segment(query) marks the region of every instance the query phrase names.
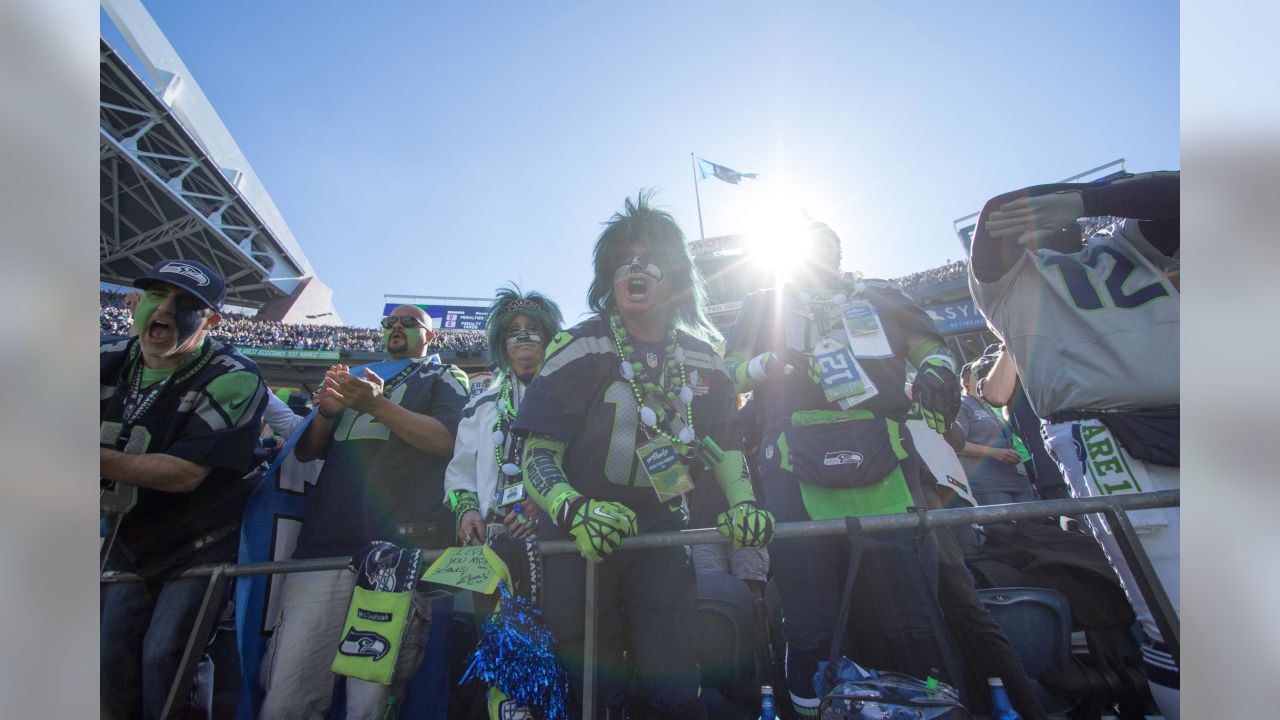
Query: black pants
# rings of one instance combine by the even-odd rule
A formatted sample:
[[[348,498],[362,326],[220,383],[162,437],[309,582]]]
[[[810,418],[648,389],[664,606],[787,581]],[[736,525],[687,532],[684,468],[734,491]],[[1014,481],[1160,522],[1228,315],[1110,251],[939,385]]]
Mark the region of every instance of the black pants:
[[[958,686],[959,665],[931,586],[937,585],[937,554],[933,549],[932,532],[919,537],[914,530],[882,532],[859,539],[856,546],[861,554],[849,615],[847,635],[841,640],[846,656],[867,668],[905,673],[922,679],[931,676]],[[786,674],[793,707],[803,716],[816,717],[819,699],[812,683],[820,661],[827,660],[840,609],[851,549],[850,541],[842,536],[777,540],[769,545],[771,564],[782,600],[787,647]],[[764,462],[761,468],[768,508],[779,522],[809,520],[794,473]],[[903,463],[904,474],[916,471],[917,465],[911,459]]]
[[[1008,640],[982,604],[964,564],[963,555],[951,526],[936,528],[938,552],[938,600],[965,667],[965,679],[969,689],[968,698],[974,712],[990,713],[990,700],[986,679],[1000,676],[1016,710],[1027,720],[1033,720],[1048,717],[1039,702],[1020,661]],[[938,509],[941,505],[930,478],[928,483],[921,482],[930,508]]]
[[[614,553],[597,566],[597,606],[598,612],[596,665],[597,717],[621,718],[631,680],[635,679],[640,701],[650,718],[704,720],[706,711],[697,695],[700,682],[694,640],[696,632],[696,579],[686,548],[680,547]],[[580,556],[559,554],[544,557],[543,617],[558,639],[557,655],[569,675],[571,713],[575,718],[582,710],[585,561]],[[547,523],[542,526],[545,540],[568,538],[565,530]],[[629,661],[624,663],[623,650],[628,651]]]

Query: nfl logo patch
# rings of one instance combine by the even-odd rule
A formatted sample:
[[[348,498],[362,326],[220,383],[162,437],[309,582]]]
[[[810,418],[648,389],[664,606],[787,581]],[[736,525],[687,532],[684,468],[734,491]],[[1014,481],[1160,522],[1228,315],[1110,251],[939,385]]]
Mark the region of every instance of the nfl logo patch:
[[[765,447],[764,454],[766,459],[772,459],[774,454],[774,445],[769,445]]]
[[[658,358],[656,353],[648,352],[650,353],[646,353],[646,363],[648,367],[652,369],[656,369],[658,365]]]

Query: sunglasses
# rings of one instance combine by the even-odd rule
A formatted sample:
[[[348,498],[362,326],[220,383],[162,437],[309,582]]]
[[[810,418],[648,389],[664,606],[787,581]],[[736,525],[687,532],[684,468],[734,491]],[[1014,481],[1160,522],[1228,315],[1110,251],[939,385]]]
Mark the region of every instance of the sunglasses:
[[[383,329],[390,329],[398,324],[403,328],[410,328],[425,329],[426,325],[422,321],[415,317],[411,316],[390,316],[382,318],[380,324]]]

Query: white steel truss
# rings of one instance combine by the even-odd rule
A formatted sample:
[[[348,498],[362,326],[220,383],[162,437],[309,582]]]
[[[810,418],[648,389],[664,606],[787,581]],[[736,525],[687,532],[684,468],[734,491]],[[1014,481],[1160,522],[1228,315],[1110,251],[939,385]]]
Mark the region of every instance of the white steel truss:
[[[258,308],[271,299],[292,292],[306,275],[236,188],[238,173],[229,179],[167,107],[107,43],[102,40],[100,70],[100,250],[101,279],[126,285],[160,259],[171,257],[196,258],[210,265],[227,279],[229,304]]]

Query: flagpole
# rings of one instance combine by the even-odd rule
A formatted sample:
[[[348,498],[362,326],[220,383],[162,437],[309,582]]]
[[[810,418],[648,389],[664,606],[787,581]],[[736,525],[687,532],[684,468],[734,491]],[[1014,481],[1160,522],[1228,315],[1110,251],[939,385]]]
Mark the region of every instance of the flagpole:
[[[700,235],[700,239],[705,239],[700,202],[700,198],[698,186],[698,175],[696,163],[696,158],[691,151],[691,167],[693,171],[693,176],[699,224]]]

